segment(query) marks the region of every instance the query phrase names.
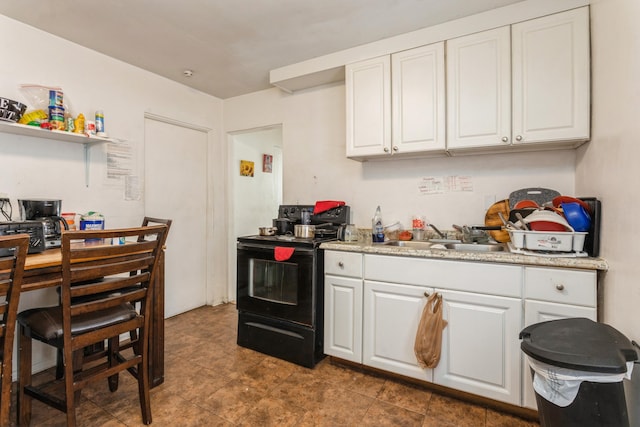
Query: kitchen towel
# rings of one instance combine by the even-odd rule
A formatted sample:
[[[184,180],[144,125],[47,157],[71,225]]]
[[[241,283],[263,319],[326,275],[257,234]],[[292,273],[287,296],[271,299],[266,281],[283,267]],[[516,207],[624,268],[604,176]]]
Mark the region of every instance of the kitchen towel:
[[[317,201],[315,204],[313,214],[318,214],[329,210],[337,207],[344,206],[346,202],[342,201]]]
[[[274,248],[274,257],[276,261],[285,261],[289,259],[293,255],[295,248],[291,247],[278,247],[278,246]]]

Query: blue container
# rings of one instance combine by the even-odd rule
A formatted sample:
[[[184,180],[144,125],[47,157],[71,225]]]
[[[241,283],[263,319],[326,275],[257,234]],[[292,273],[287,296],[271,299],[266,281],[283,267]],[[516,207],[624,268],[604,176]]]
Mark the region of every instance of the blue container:
[[[81,219],[80,224],[80,230],[104,230],[104,219],[87,220]]]

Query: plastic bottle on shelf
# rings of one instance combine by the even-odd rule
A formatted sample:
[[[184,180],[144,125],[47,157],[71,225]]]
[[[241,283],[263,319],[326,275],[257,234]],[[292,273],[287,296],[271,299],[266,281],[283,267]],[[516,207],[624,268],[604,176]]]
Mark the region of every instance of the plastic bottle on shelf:
[[[381,210],[379,205],[375,212],[375,214],[372,220],[372,242],[377,243],[384,242],[384,229],[381,214]]]

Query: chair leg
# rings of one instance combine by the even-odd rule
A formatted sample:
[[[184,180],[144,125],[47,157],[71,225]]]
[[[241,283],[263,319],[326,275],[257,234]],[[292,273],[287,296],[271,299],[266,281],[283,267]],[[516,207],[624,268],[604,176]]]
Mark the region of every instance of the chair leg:
[[[20,325],[19,330],[18,363],[18,387],[17,410],[18,424],[21,426],[29,426],[31,417],[31,397],[24,393],[24,387],[32,385],[32,341],[30,337],[26,336],[24,327]]]
[[[56,371],[55,378],[58,379],[62,379],[64,374],[64,370],[63,355],[62,349],[57,349],[56,354]]]
[[[83,356],[82,351],[73,352],[69,349],[64,348],[63,351],[65,361],[64,366],[65,397],[67,421],[67,427],[76,427],[76,413],[75,415],[76,401],[79,405],[80,396],[80,392],[74,392],[74,373],[79,366],[80,371],[82,367]]]
[[[2,380],[1,378],[2,386],[0,401],[0,426],[9,426],[10,416],[11,392],[12,373],[11,358],[3,358],[1,370]]]
[[[143,423],[147,425],[152,423],[151,407],[150,403],[149,382],[148,357],[148,344],[146,336],[141,333],[137,345],[133,347],[142,354],[141,361],[137,367],[137,375],[139,394],[139,398],[141,409]]]
[[[109,365],[111,367],[118,364],[117,355],[119,351],[119,337],[113,337],[108,340],[108,350],[107,348]],[[117,373],[107,378],[108,382],[110,391],[114,392],[118,389],[119,381],[119,374]]]
[[[72,363],[74,376],[82,371],[84,363],[84,352],[81,348],[81,350],[77,350],[73,352],[73,359]],[[74,403],[76,407],[80,405],[81,393],[81,389],[74,391]]]

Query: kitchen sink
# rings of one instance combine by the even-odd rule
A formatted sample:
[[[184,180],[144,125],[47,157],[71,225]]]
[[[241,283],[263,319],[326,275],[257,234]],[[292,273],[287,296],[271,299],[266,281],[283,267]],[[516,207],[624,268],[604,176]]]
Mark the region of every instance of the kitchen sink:
[[[443,245],[445,248],[450,250],[469,251],[488,252],[505,251],[505,245],[499,244],[495,244],[487,243],[483,244],[477,243],[448,243]]]
[[[399,247],[403,247],[417,249],[427,249],[431,247],[434,243],[423,241],[408,241],[392,240],[384,242],[384,245],[389,246]]]
[[[443,250],[466,251],[488,252],[505,251],[505,245],[492,243],[463,243],[459,241],[450,241],[447,243],[443,243],[428,241],[406,241],[393,240],[382,243],[386,246],[401,247],[415,249],[438,249]]]

